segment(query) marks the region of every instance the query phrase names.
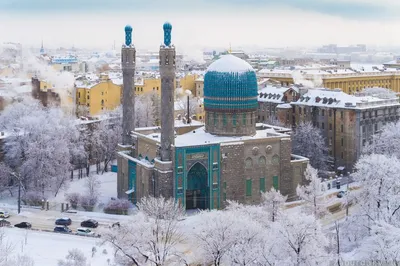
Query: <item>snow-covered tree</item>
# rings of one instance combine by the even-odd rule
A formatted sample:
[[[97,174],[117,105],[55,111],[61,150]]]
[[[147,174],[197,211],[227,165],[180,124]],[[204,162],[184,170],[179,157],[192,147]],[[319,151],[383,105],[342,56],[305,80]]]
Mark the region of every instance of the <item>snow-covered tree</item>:
[[[318,171],[309,164],[306,169],[304,176],[305,180],[306,178],[307,184],[305,185],[298,185],[296,190],[297,194],[301,199],[305,201],[305,205],[304,206],[305,210],[312,214],[317,218],[318,218],[325,214],[326,210],[326,207],[323,201],[321,203],[323,194],[321,180],[318,176]]]
[[[152,94],[148,93],[147,94],[143,94],[136,97],[135,98],[135,126],[138,127],[150,127],[155,125],[155,119],[154,114],[155,108],[153,104]]]
[[[394,156],[400,159],[400,123],[390,123],[382,127],[381,132],[372,136],[372,139],[370,143],[364,147],[363,152],[365,154],[384,154],[390,156]]]
[[[184,213],[183,209],[172,199],[165,200],[164,198],[144,198],[138,205],[140,212],[127,223],[121,223],[120,227],[108,229],[101,233],[103,242],[111,244],[114,248],[116,256],[117,262],[123,265],[141,265],[145,263],[159,266],[180,261],[182,256],[177,249],[177,245],[183,242],[183,234],[179,231],[178,224],[178,220]]]
[[[200,106],[199,99],[197,99],[190,94],[186,96],[178,96],[177,100],[175,103],[175,107],[182,111],[184,117],[187,119],[188,109],[189,106],[189,116],[191,120],[192,116],[197,114],[199,110],[199,104]],[[188,98],[189,96],[189,100]]]
[[[357,253],[360,257],[358,258],[368,261],[373,261],[380,262],[379,266],[380,265],[400,265],[400,228],[389,224],[384,222],[374,224],[371,228],[371,235],[361,242],[361,246],[357,249]]]
[[[313,126],[309,121],[305,123],[300,123],[296,128],[293,133],[292,138],[292,149],[293,153],[309,158],[312,166],[317,169],[322,170],[326,170],[329,166],[327,164],[329,160],[328,152],[328,148],[322,135],[319,129]]]
[[[272,231],[278,233],[277,244],[279,246],[280,252],[278,256],[278,260],[282,261],[281,265],[305,266],[312,265],[324,265],[330,258],[326,250],[328,245],[328,241],[322,230],[321,226],[314,216],[301,213],[296,214],[298,215],[287,215],[272,225]]]
[[[73,250],[69,250],[67,256],[66,254],[65,260],[59,260],[58,265],[59,266],[87,266],[87,262],[86,264],[87,259],[83,252],[81,250],[77,249],[71,249]]]
[[[278,191],[273,188],[270,189],[272,190],[262,193],[262,203],[261,203],[264,208],[268,213],[270,221],[275,222],[277,219],[282,210],[282,208],[287,199],[287,196],[284,196]]]
[[[91,175],[87,177],[85,181],[86,194],[85,195],[97,202],[98,198],[100,195],[101,182],[100,181],[98,176],[96,175]]]

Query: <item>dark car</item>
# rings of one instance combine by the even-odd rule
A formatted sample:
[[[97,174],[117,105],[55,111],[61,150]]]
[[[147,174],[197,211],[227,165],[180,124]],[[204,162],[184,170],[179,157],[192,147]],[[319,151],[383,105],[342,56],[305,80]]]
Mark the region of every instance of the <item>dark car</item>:
[[[341,191],[337,193],[337,197],[340,198],[342,198],[345,194],[345,192],[343,191]]]
[[[84,220],[86,221],[81,222],[81,227],[96,228],[98,227],[98,222],[96,220],[90,219],[88,220]]]
[[[57,226],[54,228],[54,232],[65,233],[70,233],[73,231],[66,226]]]
[[[55,224],[58,225],[71,225],[72,222],[70,218],[60,218],[56,220]]]
[[[28,228],[28,229],[32,227],[32,225],[30,223],[26,222],[23,222],[13,225],[18,228]]]
[[[10,226],[12,224],[10,222],[4,219],[1,219],[0,222],[0,227]]]

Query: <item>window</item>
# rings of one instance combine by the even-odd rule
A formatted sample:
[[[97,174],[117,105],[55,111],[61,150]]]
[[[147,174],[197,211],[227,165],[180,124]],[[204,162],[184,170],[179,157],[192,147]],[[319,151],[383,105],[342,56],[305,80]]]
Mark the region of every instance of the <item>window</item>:
[[[378,124],[375,124],[374,127],[375,132],[378,131]]]
[[[332,112],[330,108],[329,110],[329,117],[331,117],[332,116]]]
[[[332,144],[332,138],[329,138],[329,146],[333,145]]]
[[[87,97],[88,101],[90,98],[89,94]]]
[[[217,124],[217,116],[214,112],[213,114],[214,126]]]
[[[104,105],[104,100],[102,98],[101,103],[101,105]]]
[[[265,184],[265,177],[261,177],[260,180],[260,192],[265,192],[266,191]]]
[[[104,92],[102,92],[101,95],[104,95]]]
[[[252,181],[253,180],[250,179],[246,180],[246,196],[252,196]]]
[[[344,131],[344,127],[345,126],[341,125],[341,130],[342,134]]]
[[[223,125],[226,126],[227,124],[227,118],[225,112],[223,115]]]
[[[326,115],[325,114],[325,111],[326,110],[322,109],[322,116]]]
[[[341,145],[343,148],[344,144],[344,140],[345,139],[341,138]]]
[[[243,125],[246,125],[246,115],[244,112],[243,114],[242,121],[243,119],[242,123],[243,121]]]
[[[237,118],[236,120],[236,114],[233,114],[232,117],[232,123],[234,127],[236,126],[236,122]]]
[[[332,125],[333,124],[329,123],[329,130],[332,130]]]
[[[378,115],[378,112],[379,111],[375,110],[375,117],[379,116]]]
[[[365,119],[366,115],[364,111],[363,114],[363,119]]]
[[[342,111],[340,112],[341,116],[340,114],[342,120],[344,117],[344,112]]]
[[[159,88],[159,87],[156,88],[158,92]]]
[[[79,91],[78,94],[78,98],[82,97],[81,96]]]
[[[273,176],[273,187],[277,190],[279,190],[279,180],[278,176]]]
[[[324,129],[324,122],[322,122],[321,125],[322,129]]]
[[[143,92],[143,86],[141,89],[141,92]]]
[[[250,169],[248,168],[252,168],[253,164],[252,160],[250,157],[246,159],[245,162],[245,168]]]
[[[302,113],[302,109],[303,108],[299,107],[299,112],[300,116]]]
[[[319,122],[316,122],[316,127],[319,128]]]

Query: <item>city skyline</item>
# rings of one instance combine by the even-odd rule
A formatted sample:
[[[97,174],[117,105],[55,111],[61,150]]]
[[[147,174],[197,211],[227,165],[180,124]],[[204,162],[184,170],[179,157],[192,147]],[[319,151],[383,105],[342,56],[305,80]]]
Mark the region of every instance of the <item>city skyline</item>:
[[[224,0],[216,1],[203,0],[194,2],[173,0],[168,2],[156,0],[149,2],[121,0],[111,1],[75,0],[59,3],[46,0],[32,2],[25,0],[4,1],[0,2],[0,33],[5,41],[20,42],[24,44],[38,47],[43,39],[45,46],[52,48],[62,46],[66,47],[103,48],[109,49],[115,41],[116,47],[122,45],[124,36],[123,28],[127,23],[133,27],[133,43],[140,49],[157,50],[161,40],[163,23],[168,20],[173,26],[173,43],[185,51],[209,46],[229,48],[255,45],[262,47],[315,46],[331,43],[347,45],[362,43],[369,45],[377,45],[394,46],[400,42],[400,38],[395,34],[400,22],[395,16],[396,11],[400,9],[400,3],[390,0],[376,2],[368,0],[341,0],[337,1],[325,0],[321,1],[303,0],[265,1],[253,0],[244,2],[239,0],[229,1]]]

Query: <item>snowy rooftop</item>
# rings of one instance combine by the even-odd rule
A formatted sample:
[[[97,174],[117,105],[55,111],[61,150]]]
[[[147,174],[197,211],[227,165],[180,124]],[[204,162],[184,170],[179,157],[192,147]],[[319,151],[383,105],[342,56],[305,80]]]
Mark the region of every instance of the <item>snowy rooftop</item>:
[[[270,85],[262,89],[258,90],[258,101],[261,102],[266,102],[281,103],[285,102],[283,100],[284,93],[290,89],[289,87],[283,87],[279,88],[274,86],[270,86]]]
[[[229,144],[230,142],[234,143],[246,140],[252,140],[269,138],[274,137],[289,137],[289,135],[276,132],[272,126],[261,124],[257,124],[260,129],[256,131],[256,135],[252,136],[221,136],[213,135],[209,133],[205,132],[205,127],[202,127],[185,134],[177,135],[175,139],[175,147],[196,146],[208,144],[213,144],[222,143]],[[145,136],[155,141],[160,142],[161,133],[155,133],[151,134]]]
[[[230,54],[225,55],[221,56],[221,58],[212,63],[207,69],[207,71],[226,72],[243,73],[249,71],[254,71],[254,70],[250,64],[243,60],[237,57]]]
[[[307,93],[302,96],[297,102],[293,102],[290,104],[299,105],[317,106],[324,107],[346,108],[355,109],[362,109],[374,107],[378,106],[393,105],[400,105],[396,96],[392,97],[384,98],[380,98],[376,96],[359,96],[351,95],[347,94],[340,90],[320,89],[310,89]]]

